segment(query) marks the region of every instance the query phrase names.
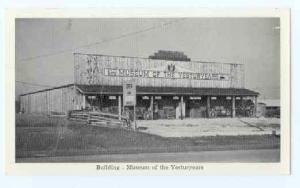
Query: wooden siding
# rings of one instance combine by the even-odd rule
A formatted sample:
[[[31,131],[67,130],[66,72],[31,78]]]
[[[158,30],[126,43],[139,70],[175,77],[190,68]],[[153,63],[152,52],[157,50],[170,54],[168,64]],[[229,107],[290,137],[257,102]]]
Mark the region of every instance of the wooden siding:
[[[21,108],[19,109],[25,113],[33,113],[50,114],[51,112],[60,113],[66,113],[70,110],[76,109],[80,109],[82,105],[82,96],[75,90],[75,86],[67,86],[69,87],[64,87],[60,88],[47,90],[20,96],[20,102]]]
[[[224,80],[205,80],[183,79],[175,79],[140,77],[136,79],[138,86],[161,87],[182,87],[205,88],[244,88],[244,66],[240,64],[211,63],[177,61],[157,60],[142,58],[108,56],[100,55],[74,54],[74,68],[75,84],[86,85],[122,85],[123,82],[134,78],[131,77],[108,76],[104,74],[104,68],[119,69],[142,70],[153,70],[162,69],[170,65],[175,65],[176,68],[180,68],[197,73],[207,73],[228,75],[228,79]]]

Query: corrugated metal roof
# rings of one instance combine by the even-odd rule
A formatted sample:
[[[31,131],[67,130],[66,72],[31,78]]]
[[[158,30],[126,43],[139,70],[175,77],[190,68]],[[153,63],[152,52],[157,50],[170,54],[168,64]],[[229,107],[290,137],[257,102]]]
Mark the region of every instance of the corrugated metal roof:
[[[141,87],[137,86],[137,94],[157,94],[174,95],[172,94],[181,95],[202,95],[223,96],[255,96],[259,95],[259,93],[251,90],[240,88],[241,89],[231,88],[194,88],[172,87]],[[76,85],[80,92],[84,93],[85,94],[122,94],[122,86],[111,86],[89,85]]]

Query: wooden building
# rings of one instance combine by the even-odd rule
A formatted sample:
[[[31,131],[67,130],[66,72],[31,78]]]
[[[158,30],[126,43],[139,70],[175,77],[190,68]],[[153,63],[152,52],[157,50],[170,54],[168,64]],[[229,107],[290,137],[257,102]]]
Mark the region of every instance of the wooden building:
[[[76,85],[72,84],[67,85],[38,91],[24,94],[20,96],[20,108],[21,112],[26,113],[37,113],[48,114],[52,113],[61,114],[66,114],[69,110],[78,109],[82,109],[83,98],[80,93],[76,89]]]
[[[231,64],[211,62],[201,62],[193,61],[181,54],[176,56],[183,57],[189,61],[174,60],[174,54],[171,60],[152,58],[127,57],[74,53],[74,84],[35,92],[26,94],[20,96],[21,104],[21,110],[26,113],[66,113],[70,110],[75,109],[84,109],[99,110],[118,114],[122,114],[122,97],[123,93],[122,88],[123,84],[129,81],[134,81],[137,86],[136,94],[137,98],[136,113],[138,119],[184,118],[189,117],[193,118],[200,117],[217,117],[254,116],[256,110],[256,106],[258,93],[244,88],[244,66],[241,64]]]
[[[257,116],[259,117],[263,116],[264,117],[275,117],[279,118],[280,116],[280,100],[276,99],[263,99],[258,102],[257,109]]]

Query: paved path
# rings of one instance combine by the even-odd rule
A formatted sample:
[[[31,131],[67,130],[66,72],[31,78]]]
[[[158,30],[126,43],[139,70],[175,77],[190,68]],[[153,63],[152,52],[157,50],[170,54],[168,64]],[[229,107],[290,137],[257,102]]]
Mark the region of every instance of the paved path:
[[[187,118],[188,119],[178,120],[174,119],[166,120],[139,120],[137,123],[138,127],[143,127],[144,129],[140,131],[143,132],[158,135],[164,137],[187,137],[208,136],[225,135],[229,136],[244,135],[259,135],[272,134],[272,131],[276,131],[276,134],[280,134],[280,119],[276,118],[214,118],[210,119],[204,118],[193,119]]]
[[[261,149],[259,150],[243,150],[221,151],[206,151],[198,152],[176,153],[152,153],[130,154],[123,154],[101,155],[75,156],[60,157],[56,157],[26,158],[18,159],[17,162],[279,162],[280,158],[280,149]]]

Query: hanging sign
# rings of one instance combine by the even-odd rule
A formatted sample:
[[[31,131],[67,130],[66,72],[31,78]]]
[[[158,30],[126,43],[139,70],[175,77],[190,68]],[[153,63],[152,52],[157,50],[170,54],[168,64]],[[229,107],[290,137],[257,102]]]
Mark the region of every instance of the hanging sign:
[[[126,106],[135,106],[136,104],[136,84],[132,81],[128,81],[123,84],[123,105]]]

